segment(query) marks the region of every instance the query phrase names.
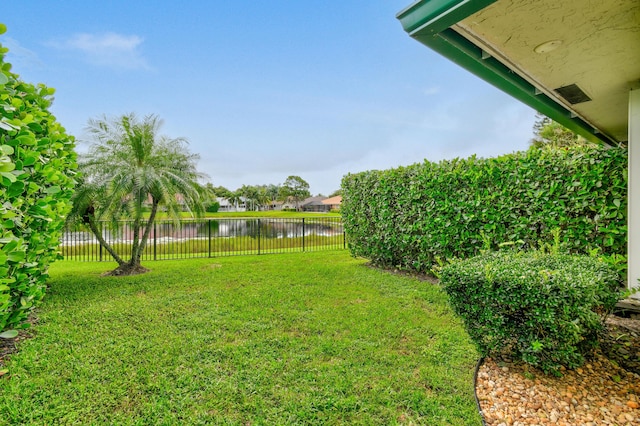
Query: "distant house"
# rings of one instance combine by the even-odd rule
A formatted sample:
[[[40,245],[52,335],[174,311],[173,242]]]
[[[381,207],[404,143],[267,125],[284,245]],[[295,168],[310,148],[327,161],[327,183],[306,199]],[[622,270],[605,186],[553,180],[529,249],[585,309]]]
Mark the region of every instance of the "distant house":
[[[267,207],[268,210],[279,211],[281,211],[283,208],[284,202],[276,200],[271,200],[273,201],[270,201]]]
[[[325,212],[329,211],[329,207],[322,202],[327,198],[325,197],[310,197],[300,202],[300,210],[307,212]]]
[[[282,210],[297,210],[295,201],[287,200],[283,202],[282,206]]]
[[[343,197],[339,195],[337,196],[332,197],[322,200],[322,203],[328,206],[328,211],[332,211],[339,210],[341,205],[342,198]]]
[[[186,202],[183,195],[179,193],[175,195],[175,197],[176,201],[183,211],[187,210],[186,206]],[[152,196],[149,194],[144,202],[142,203],[143,207],[150,208],[152,207],[153,201]],[[160,209],[163,210],[166,208],[161,206]],[[131,196],[127,196],[127,199],[131,199]]]
[[[216,199],[220,206],[218,210],[220,212],[246,212],[246,205],[244,200],[242,198],[239,202],[233,203],[226,198],[218,197]]]
[[[183,195],[179,193],[175,195],[176,201],[180,206],[181,206],[182,210],[186,210],[186,202]]]

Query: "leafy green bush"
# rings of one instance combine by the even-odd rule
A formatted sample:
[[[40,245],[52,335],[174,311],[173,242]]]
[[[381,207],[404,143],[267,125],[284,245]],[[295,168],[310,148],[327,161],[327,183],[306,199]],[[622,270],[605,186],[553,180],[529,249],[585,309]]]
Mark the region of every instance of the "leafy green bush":
[[[429,162],[383,171],[369,171],[345,176],[342,182],[343,196],[341,211],[352,255],[366,257],[379,266],[430,272],[442,262],[455,258],[468,258],[479,254],[485,240],[495,250],[501,242],[521,240],[525,248],[537,248],[538,241],[548,240],[553,229],[560,229],[563,244],[571,253],[586,254],[597,249],[602,256],[626,255],[627,150],[620,148],[609,149],[585,146],[569,149],[535,149],[487,159],[473,157],[433,163]]]
[[[220,207],[220,203],[216,201],[215,202],[209,203],[205,208],[206,212],[213,213],[214,213],[218,212]]]
[[[547,372],[556,373],[561,365],[572,368],[582,365],[585,356],[597,345],[599,334],[602,330],[604,317],[613,307],[618,299],[619,275],[605,263],[593,257],[550,254],[538,252],[521,253],[510,252],[493,252],[450,264],[442,270],[441,281],[449,297],[454,310],[462,317],[468,332],[482,354],[507,354],[516,359],[520,359]]]
[[[0,45],[0,259],[0,330],[25,328],[25,321],[31,309],[44,296],[48,267],[55,258],[66,215],[71,207],[69,202],[75,182],[76,157],[73,138],[67,135],[48,110],[54,90],[40,84],[36,86],[21,81],[18,75],[11,72],[11,65],[3,60],[7,50]],[[5,31],[4,25],[0,25],[0,34]]]

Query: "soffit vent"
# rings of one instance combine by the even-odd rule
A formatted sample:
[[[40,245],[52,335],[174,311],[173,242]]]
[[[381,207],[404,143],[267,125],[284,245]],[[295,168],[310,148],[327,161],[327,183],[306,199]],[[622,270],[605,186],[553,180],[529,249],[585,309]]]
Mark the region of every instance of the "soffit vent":
[[[575,84],[570,85],[554,89],[555,92],[562,97],[571,104],[576,104],[584,102],[591,101],[591,98],[585,93]]]

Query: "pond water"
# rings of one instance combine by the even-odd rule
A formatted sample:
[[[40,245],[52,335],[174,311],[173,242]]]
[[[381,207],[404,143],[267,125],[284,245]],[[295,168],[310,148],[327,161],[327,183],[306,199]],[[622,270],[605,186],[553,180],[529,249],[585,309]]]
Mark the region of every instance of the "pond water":
[[[266,239],[281,238],[295,238],[314,235],[328,237],[340,235],[344,232],[340,218],[296,219],[264,218],[260,219],[216,219],[193,221],[183,221],[179,226],[167,221],[157,221],[151,232],[149,240],[172,240],[247,237]],[[127,221],[114,230],[108,223],[102,223],[103,237],[108,241],[127,241],[132,239],[133,230]],[[66,230],[63,236],[62,243],[71,245],[84,242],[95,242],[95,236],[83,226],[77,226]]]

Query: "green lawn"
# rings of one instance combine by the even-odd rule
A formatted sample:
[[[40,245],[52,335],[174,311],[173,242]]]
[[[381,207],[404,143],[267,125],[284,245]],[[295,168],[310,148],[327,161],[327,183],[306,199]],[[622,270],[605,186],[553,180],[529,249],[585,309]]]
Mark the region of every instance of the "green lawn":
[[[472,376],[477,355],[459,320],[454,317],[441,290],[429,282],[372,269],[343,251],[154,262],[145,263],[153,272],[135,277],[100,277],[110,264],[59,262],[52,266],[49,293],[39,312],[34,338],[23,341],[6,366],[10,373],[0,378],[0,424],[237,425],[333,424],[356,425],[422,424],[433,425],[481,425],[474,401]]]

